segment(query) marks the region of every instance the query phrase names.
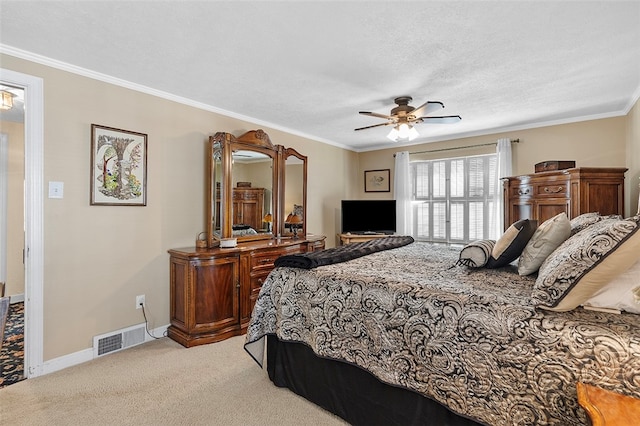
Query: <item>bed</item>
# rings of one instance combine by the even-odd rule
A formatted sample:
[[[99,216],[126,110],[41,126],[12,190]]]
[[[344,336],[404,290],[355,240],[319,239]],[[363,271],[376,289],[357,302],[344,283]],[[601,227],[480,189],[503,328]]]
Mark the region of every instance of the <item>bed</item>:
[[[279,386],[285,386],[354,424],[521,425],[587,425],[587,416],[577,403],[576,382],[583,382],[640,398],[640,315],[624,312],[617,314],[576,307],[560,312],[546,299],[557,297],[558,282],[550,291],[542,282],[552,268],[566,281],[566,270],[555,266],[574,260],[572,236],[551,252],[536,274],[519,275],[517,261],[489,269],[461,264],[461,247],[416,242],[309,267],[279,266],[273,270],[262,286],[247,332],[245,349],[262,366],[266,366],[270,378]],[[640,217],[631,220],[605,219],[600,229],[593,225],[583,233],[601,234],[603,227],[621,234],[606,254],[594,255],[593,243],[588,251],[594,265],[602,265],[624,246],[635,253],[627,257],[624,269],[640,259],[640,232],[636,233]],[[574,281],[564,293],[578,291]]]

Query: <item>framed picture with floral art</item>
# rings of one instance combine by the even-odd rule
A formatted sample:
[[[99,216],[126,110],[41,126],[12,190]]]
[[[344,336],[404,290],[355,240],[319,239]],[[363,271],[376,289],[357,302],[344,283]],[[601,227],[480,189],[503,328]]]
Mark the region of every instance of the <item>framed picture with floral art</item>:
[[[146,188],[147,170],[147,138],[146,134],[92,124],[90,201],[90,205],[131,206],[146,206],[147,192]]]

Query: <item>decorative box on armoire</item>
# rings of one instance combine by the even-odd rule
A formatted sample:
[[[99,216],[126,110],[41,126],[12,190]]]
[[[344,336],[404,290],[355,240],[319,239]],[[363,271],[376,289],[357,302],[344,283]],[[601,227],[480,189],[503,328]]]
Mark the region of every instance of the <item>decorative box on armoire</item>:
[[[503,178],[504,190],[504,202],[505,229],[513,223],[521,219],[529,219],[536,220],[540,223],[562,212],[566,212],[570,219],[587,212],[598,212],[603,215],[614,214],[624,215],[624,175],[627,168],[602,168],[582,167],[554,171],[542,172],[526,175]]]

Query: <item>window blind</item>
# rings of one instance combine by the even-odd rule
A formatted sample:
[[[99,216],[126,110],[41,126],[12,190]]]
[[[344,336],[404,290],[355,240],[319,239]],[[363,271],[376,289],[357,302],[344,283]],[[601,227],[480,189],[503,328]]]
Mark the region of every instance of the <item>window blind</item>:
[[[495,193],[495,182],[497,178],[497,155],[486,155],[411,162],[413,181],[412,195],[414,212],[414,235],[418,240],[435,242],[466,243],[479,239],[488,239],[491,231],[488,221],[490,209],[493,205],[493,197]]]

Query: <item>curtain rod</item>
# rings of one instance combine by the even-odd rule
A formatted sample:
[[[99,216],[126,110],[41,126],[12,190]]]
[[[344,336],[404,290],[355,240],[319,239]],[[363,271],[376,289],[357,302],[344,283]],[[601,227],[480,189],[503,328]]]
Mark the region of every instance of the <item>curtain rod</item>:
[[[471,148],[486,146],[497,145],[497,142],[491,142],[493,143],[489,143],[472,145],[456,147],[445,148],[432,150],[421,151],[415,152],[409,152],[410,155],[415,154],[429,153],[453,150]],[[512,143],[520,143],[519,139],[513,139],[509,141]],[[395,153],[394,156],[395,158]]]

